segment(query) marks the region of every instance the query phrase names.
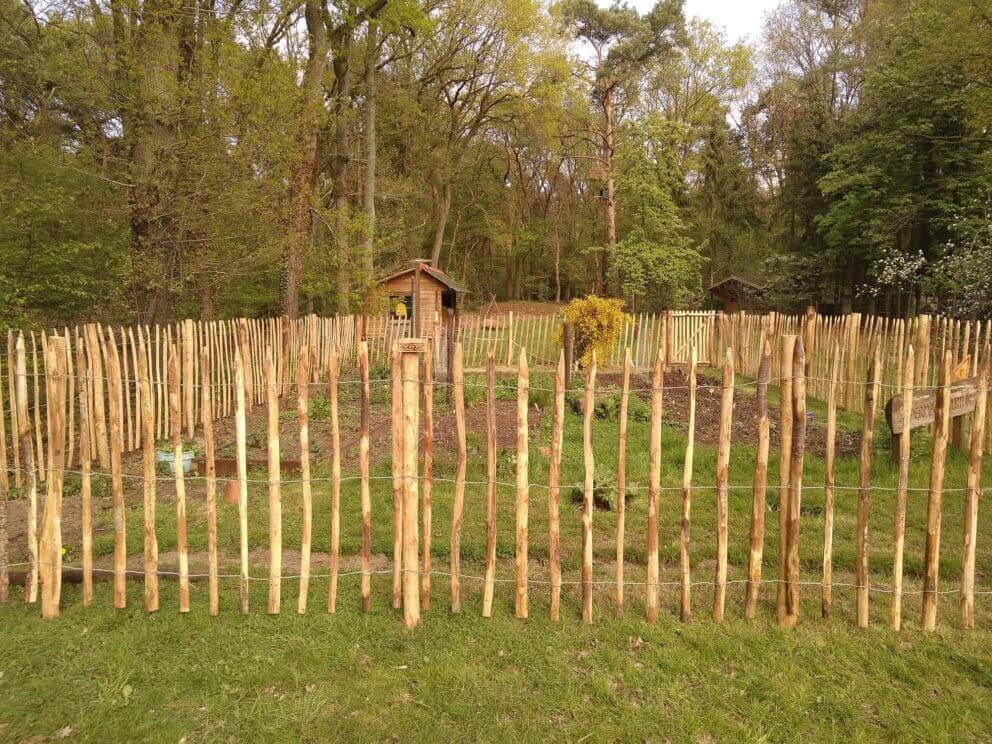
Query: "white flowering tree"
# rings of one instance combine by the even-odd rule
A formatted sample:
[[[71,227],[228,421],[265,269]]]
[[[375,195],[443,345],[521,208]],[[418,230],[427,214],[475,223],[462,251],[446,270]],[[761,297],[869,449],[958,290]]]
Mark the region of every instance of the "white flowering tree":
[[[951,229],[955,238],[946,244],[944,257],[937,263],[932,274],[930,289],[941,298],[941,305],[947,314],[965,318],[992,318],[992,192],[988,192],[984,200],[973,200],[970,209],[955,216]]]
[[[862,285],[859,293],[864,297],[876,298],[887,295],[914,294],[924,280],[927,265],[927,261],[922,251],[907,253],[893,247],[883,250],[873,263],[869,273],[869,281]]]

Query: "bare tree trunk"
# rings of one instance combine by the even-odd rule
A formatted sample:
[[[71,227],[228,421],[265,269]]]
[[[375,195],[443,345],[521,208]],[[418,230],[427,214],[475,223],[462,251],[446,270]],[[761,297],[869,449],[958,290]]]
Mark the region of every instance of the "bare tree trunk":
[[[561,278],[560,273],[561,243],[558,223],[555,219],[553,231],[554,259],[554,271],[555,303],[561,303]]]
[[[213,320],[216,316],[216,311],[212,281],[207,280],[200,283],[200,319],[207,321]]]
[[[178,69],[179,63],[176,24],[171,5],[160,0],[147,0],[142,9],[142,22],[136,29],[131,27],[122,4],[116,1],[111,4],[115,54],[123,61],[133,54],[135,94],[131,116],[125,115],[125,131],[130,141],[131,181],[133,185],[129,193],[133,294],[139,322],[151,322],[172,312],[172,294],[175,265],[175,243],[170,239],[172,222],[168,215],[173,209],[175,166],[169,160],[175,157],[175,125],[178,108]],[[129,39],[133,39],[133,49],[128,49]]]
[[[446,180],[439,190],[436,185],[433,189],[435,199],[436,217],[436,225],[431,260],[433,266],[438,267],[446,225],[450,212],[452,197],[452,189],[450,180]]]
[[[615,255],[617,242],[616,227],[616,207],[615,184],[613,173],[614,131],[613,91],[611,87],[606,90],[603,100],[604,122],[604,147],[603,158],[606,169],[606,200],[607,242],[606,251],[601,260],[601,267],[599,271],[600,291],[605,291],[609,267]]]
[[[298,318],[303,267],[303,258],[309,226],[317,152],[319,122],[322,103],[322,82],[325,72],[328,53],[327,34],[321,14],[320,0],[307,0],[305,14],[308,36],[308,58],[301,85],[302,111],[300,120],[299,139],[301,157],[294,170],[291,214],[285,259],[285,291],[283,299],[283,312],[291,318]]]
[[[334,209],[336,217],[336,227],[334,239],[336,254],[334,263],[337,272],[338,294],[338,310],[341,314],[350,312],[351,290],[349,258],[350,250],[350,201],[345,183],[350,159],[349,151],[350,145],[348,114],[351,100],[352,78],[350,73],[353,39],[353,31],[350,27],[339,35],[340,47],[336,47],[333,64],[335,79],[333,94],[336,101],[335,149],[331,164],[331,177]]]
[[[367,33],[367,53],[365,77],[365,154],[366,160],[363,193],[363,205],[366,223],[363,239],[363,269],[369,282],[374,274],[374,248],[376,213],[375,206],[377,144],[376,137],[376,68],[378,61],[378,36],[376,27],[370,23]]]

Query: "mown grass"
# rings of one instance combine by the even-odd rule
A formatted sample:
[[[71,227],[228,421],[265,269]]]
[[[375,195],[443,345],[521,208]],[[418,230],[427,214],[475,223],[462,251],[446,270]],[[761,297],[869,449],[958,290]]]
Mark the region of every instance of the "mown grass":
[[[978,631],[959,631],[956,593],[941,595],[939,632],[926,636],[917,627],[927,493],[911,490],[907,513],[905,624],[898,635],[885,628],[888,594],[872,593],[872,628],[860,632],[853,625],[853,589],[837,586],[833,620],[820,620],[818,588],[804,587],[800,627],[787,632],[774,627],[774,585],[764,585],[758,621],[741,619],[742,585],[731,584],[727,623],[716,627],[709,618],[711,593],[706,585],[693,588],[694,620],[685,626],[677,620],[677,588],[663,587],[661,622],[649,627],[643,619],[646,495],[641,489],[627,503],[627,609],[623,619],[614,618],[612,586],[598,586],[594,626],[579,624],[579,587],[566,584],[561,623],[551,624],[547,611],[547,493],[538,485],[530,490],[531,607],[528,621],[513,618],[512,584],[499,583],[493,618],[482,620],[479,582],[485,548],[484,485],[469,485],[463,534],[463,614],[450,615],[447,576],[434,576],[431,608],[416,631],[406,631],[389,604],[389,575],[373,576],[373,612],[361,614],[355,575],[341,576],[338,614],[326,615],[326,563],[318,557],[306,616],[295,614],[297,582],[283,580],[283,613],[264,615],[264,559],[254,571],[251,615],[237,614],[237,579],[223,580],[220,618],[206,615],[206,582],[193,582],[193,612],[180,617],[174,583],[163,582],[162,611],[149,617],[141,610],[141,582],[130,581],[128,610],[113,611],[108,583],[99,582],[93,607],[82,608],[78,586],[66,585],[61,618],[43,623],[36,609],[15,602],[0,608],[0,739],[14,741],[69,732],[73,740],[254,741],[521,739],[689,741],[730,740],[980,741],[992,738],[992,597],[978,596]],[[889,580],[895,476],[880,434],[874,460],[870,537],[872,585],[884,590]],[[675,426],[663,432],[663,488],[660,514],[662,582],[677,582],[679,498],[684,438]],[[697,448],[692,520],[694,581],[709,582],[715,553],[714,448]],[[730,523],[731,582],[744,577],[754,449],[736,445],[730,462]],[[941,589],[954,590],[960,573],[964,457],[950,453],[944,502]],[[839,460],[834,562],[836,582],[851,583],[855,549],[857,458]],[[453,465],[450,453],[437,453],[432,552],[437,570],[447,571]],[[805,492],[800,556],[804,581],[818,582],[822,550],[822,491]],[[388,452],[377,452],[373,485],[373,551],[391,554],[391,499]],[[566,582],[579,580],[581,516],[565,490],[562,497],[562,539]],[[499,579],[513,580],[513,486],[499,488]],[[615,513],[595,512],[596,579],[613,577]],[[355,555],[360,541],[357,482],[346,481],[342,495],[342,554]],[[648,423],[630,422],[627,483],[646,486]],[[563,483],[582,480],[581,418],[567,414]],[[254,550],[267,548],[266,486],[259,482],[250,488],[250,544]],[[616,421],[596,420],[597,471],[610,474],[616,464]],[[283,492],[283,532],[286,549],[299,546],[300,512],[299,486],[289,484]],[[329,483],[315,485],[314,551],[328,550]],[[220,545],[228,568],[238,549],[236,507],[219,505]],[[987,509],[981,516],[978,549],[979,589],[991,589],[992,547]],[[531,440],[531,482],[547,483],[548,417]],[[202,489],[190,486],[190,550],[206,550]],[[163,554],[175,546],[175,519],[171,501],[160,502],[157,533]],[[915,449],[910,486],[925,489],[930,461],[923,434]],[[765,578],[775,577],[777,512],[766,516]],[[131,553],[141,552],[141,498],[131,498],[128,520]],[[469,481],[484,480],[484,441],[471,437]],[[822,484],[823,460],[806,456],[805,484]],[[105,510],[95,551],[103,557],[113,550]],[[513,453],[500,454],[500,481],[513,483]],[[858,416],[841,415],[842,426],[857,427]],[[769,483],[778,483],[773,455]],[[322,461],[314,474],[327,477]]]

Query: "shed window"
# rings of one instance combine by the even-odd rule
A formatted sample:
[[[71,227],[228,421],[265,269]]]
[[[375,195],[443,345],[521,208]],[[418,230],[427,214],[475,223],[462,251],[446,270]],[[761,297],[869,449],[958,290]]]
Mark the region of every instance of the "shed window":
[[[404,295],[390,295],[390,317],[397,319],[401,319],[406,320],[411,318],[413,313],[413,302],[412,295],[408,294]]]

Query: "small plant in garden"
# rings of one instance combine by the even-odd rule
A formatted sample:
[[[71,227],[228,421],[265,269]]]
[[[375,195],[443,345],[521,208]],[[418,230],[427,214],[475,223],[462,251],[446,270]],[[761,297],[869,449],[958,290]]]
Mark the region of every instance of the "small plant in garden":
[[[596,417],[605,420],[615,420],[619,418],[621,403],[620,393],[606,397],[597,403],[594,410]],[[630,395],[628,399],[628,421],[646,422],[650,420],[650,406],[635,395]]]
[[[516,472],[517,456],[516,451],[512,449],[502,449],[497,452],[497,480],[512,480],[515,476]]]
[[[511,400],[515,401],[517,397],[517,379],[515,376],[501,379],[496,382],[495,389],[495,398],[498,400]]]
[[[466,408],[470,408],[482,404],[485,400],[485,381],[483,377],[479,376],[466,377],[464,384],[464,400]]]
[[[384,361],[379,361],[370,367],[369,371],[370,389],[370,402],[373,406],[388,405],[391,398],[391,390],[392,378],[389,363]],[[343,385],[341,390],[353,389],[356,400],[360,392],[360,384]]]
[[[613,349],[623,330],[627,316],[623,311],[623,301],[619,299],[608,299],[590,295],[585,298],[573,300],[564,310],[565,320],[572,326],[574,343],[574,354],[583,367],[588,365],[594,351],[599,359],[604,359]]]
[[[539,380],[536,384],[533,380],[529,392],[528,402],[530,406],[542,409],[546,409],[550,407],[552,402],[552,394],[549,381],[545,380]]]
[[[328,398],[322,394],[315,394],[309,399],[308,412],[309,419],[314,422],[322,422],[328,419],[330,414],[330,406]]]
[[[604,470],[597,469],[594,476],[593,499],[594,508],[603,511],[615,511],[617,506],[617,487],[615,474]],[[569,495],[570,499],[573,503],[581,505],[584,500],[584,489],[581,485],[571,488]],[[629,503],[637,493],[636,484],[629,483],[625,491],[625,503]]]
[[[63,496],[68,497],[78,496],[81,492],[82,482],[81,474],[68,472],[64,474],[63,485]],[[111,491],[111,483],[109,478],[91,477],[90,483],[91,497],[97,499],[110,496]],[[11,489],[11,497],[13,497],[14,489]]]
[[[370,381],[383,380],[389,380],[391,376],[391,371],[389,363],[386,361],[380,360],[371,365],[369,369],[369,377]]]

